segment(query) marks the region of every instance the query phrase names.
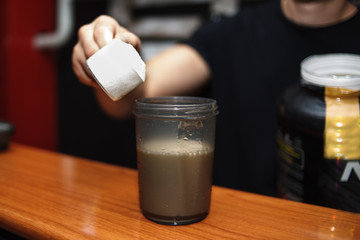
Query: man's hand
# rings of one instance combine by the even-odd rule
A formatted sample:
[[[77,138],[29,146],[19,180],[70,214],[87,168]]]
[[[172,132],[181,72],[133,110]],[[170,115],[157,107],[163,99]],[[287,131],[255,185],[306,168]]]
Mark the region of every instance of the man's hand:
[[[101,48],[111,41],[113,38],[117,38],[121,40],[134,46],[139,52],[141,48],[141,42],[139,38],[134,34],[130,32],[125,28],[119,25],[117,21],[111,17],[103,15],[98,17],[92,22],[81,27],[78,32],[78,40],[77,44],[73,48],[72,60],[72,64],[74,72],[78,78],[81,83],[98,88],[98,84],[94,80],[86,65],[86,60]]]

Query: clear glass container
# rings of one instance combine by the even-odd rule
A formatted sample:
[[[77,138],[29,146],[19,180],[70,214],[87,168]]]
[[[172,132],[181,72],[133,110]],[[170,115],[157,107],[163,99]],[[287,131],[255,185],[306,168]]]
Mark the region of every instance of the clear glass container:
[[[136,136],[138,164],[140,203],[141,210],[144,216],[158,223],[170,225],[182,225],[199,221],[207,216],[210,206],[215,135],[216,116],[218,112],[216,101],[211,99],[194,97],[162,97],[158,98],[148,98],[136,100]]]

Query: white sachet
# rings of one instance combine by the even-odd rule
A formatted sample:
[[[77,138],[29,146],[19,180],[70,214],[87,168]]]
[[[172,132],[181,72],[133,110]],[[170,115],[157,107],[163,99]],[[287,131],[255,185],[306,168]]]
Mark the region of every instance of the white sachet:
[[[125,95],[141,84],[145,81],[145,74],[146,68],[145,64],[138,53],[133,46],[118,39],[114,39],[89,58],[86,63],[89,69],[98,83],[107,94],[113,101],[119,100]]]

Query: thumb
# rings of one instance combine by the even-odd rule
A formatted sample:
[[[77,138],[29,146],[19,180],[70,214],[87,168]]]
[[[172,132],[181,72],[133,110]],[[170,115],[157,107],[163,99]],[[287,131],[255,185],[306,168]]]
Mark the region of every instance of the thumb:
[[[113,33],[109,30],[111,29],[104,29],[104,37],[103,35],[105,43],[106,44],[108,44],[113,38]]]

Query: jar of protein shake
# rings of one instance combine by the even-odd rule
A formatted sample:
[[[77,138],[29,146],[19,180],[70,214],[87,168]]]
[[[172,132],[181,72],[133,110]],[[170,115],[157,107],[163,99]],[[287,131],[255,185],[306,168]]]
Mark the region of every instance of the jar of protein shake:
[[[355,212],[360,212],[360,118],[359,107],[360,85],[360,55],[344,54],[312,55],[301,62],[301,83],[288,89],[280,99],[278,109],[278,133],[277,137],[278,155],[278,190],[281,197],[294,200]]]
[[[215,139],[215,128],[218,109],[216,100],[198,97],[172,96],[170,97],[162,97],[137,99],[135,111],[136,121],[136,136],[138,164],[140,207],[144,216],[157,223],[168,225],[183,225],[198,222],[206,217],[210,209],[212,182],[212,175]]]

